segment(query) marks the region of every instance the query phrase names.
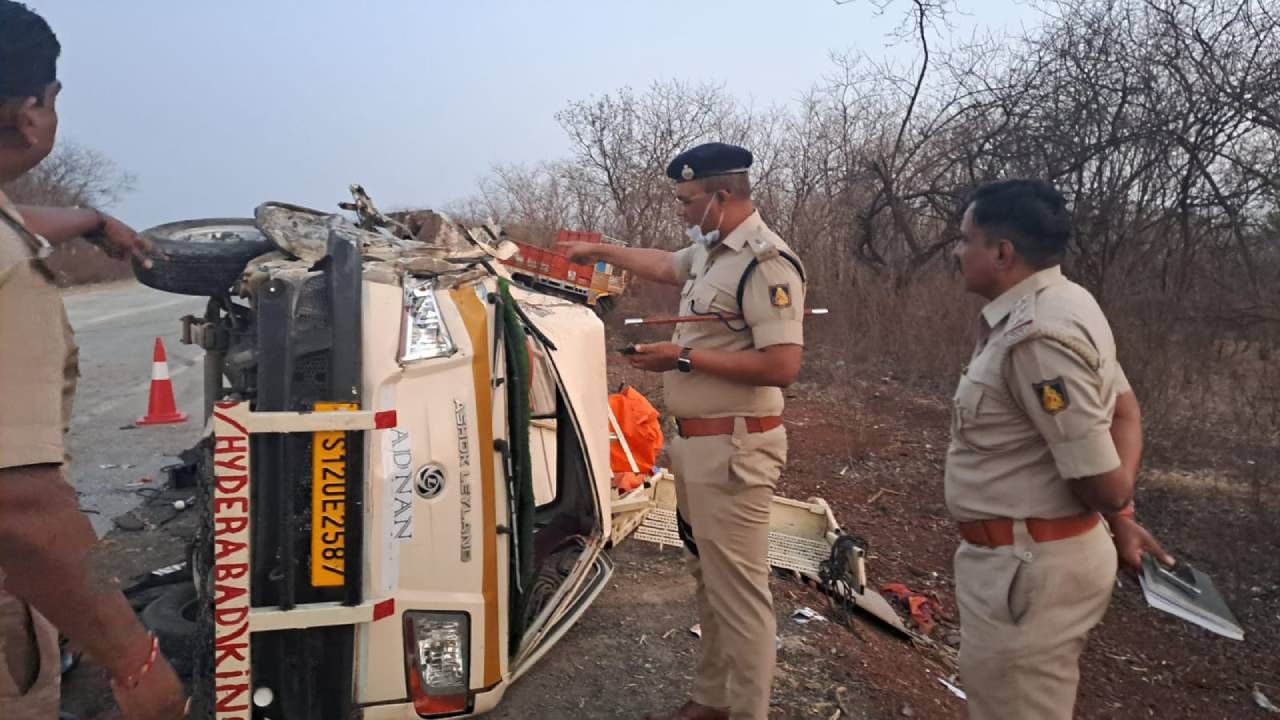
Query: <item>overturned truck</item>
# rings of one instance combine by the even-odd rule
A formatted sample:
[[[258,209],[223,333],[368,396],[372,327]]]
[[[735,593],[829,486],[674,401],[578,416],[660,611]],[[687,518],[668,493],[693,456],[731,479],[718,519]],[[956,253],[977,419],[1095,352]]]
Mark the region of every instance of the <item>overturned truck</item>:
[[[183,318],[184,340],[206,349],[206,456],[201,464],[201,525],[191,554],[200,641],[193,677],[197,717],[346,720],[452,717],[483,714],[566,633],[607,583],[613,568],[607,550],[627,538],[681,545],[672,476],[660,470],[624,493],[612,483],[611,443],[626,443],[609,411],[603,324],[587,305],[521,286],[502,263],[515,251],[496,226],[466,227],[433,212],[406,220],[381,215],[357,186],[349,214],[326,213],[281,203],[262,204],[253,218],[186,221],[148,231],[168,257],[150,270],[134,267],[140,281],[164,291],[209,296],[204,316]],[[865,546],[843,535],[825,502],[775,500],[770,562],[810,577],[900,627],[900,621],[860,576]]]

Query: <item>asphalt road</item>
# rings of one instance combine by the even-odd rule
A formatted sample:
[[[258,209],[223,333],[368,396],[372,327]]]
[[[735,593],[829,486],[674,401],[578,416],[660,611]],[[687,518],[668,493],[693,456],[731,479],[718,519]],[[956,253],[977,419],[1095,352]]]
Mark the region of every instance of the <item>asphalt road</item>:
[[[205,299],[164,293],[128,281],[65,291],[64,300],[80,351],[81,376],[74,406],[69,442],[72,457],[71,478],[81,495],[81,501],[100,537],[112,527],[112,519],[138,505],[142,478],[150,478],[156,486],[164,480],[160,468],[177,461],[176,454],[195,443],[201,433],[202,373],[202,349],[180,344],[180,316],[203,313]],[[138,427],[133,423],[147,412],[154,344],[157,337],[164,342],[178,410],[190,417],[182,424]]]

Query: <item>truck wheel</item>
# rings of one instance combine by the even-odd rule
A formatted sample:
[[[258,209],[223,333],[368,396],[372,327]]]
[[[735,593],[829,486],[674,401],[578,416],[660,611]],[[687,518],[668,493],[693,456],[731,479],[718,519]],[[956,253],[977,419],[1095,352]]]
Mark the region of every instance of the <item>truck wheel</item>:
[[[257,229],[252,218],[221,218],[175,222],[157,226],[141,232],[164,256],[152,258],[153,268],[145,269],[136,257],[132,259],[132,267],[136,278],[143,284],[154,289],[177,294],[203,296],[224,295],[237,280],[250,260],[272,251],[276,247]]]
[[[143,623],[157,637],[161,652],[181,677],[189,677],[193,670],[193,659],[202,649],[198,641],[196,619],[198,602],[194,585],[182,584],[172,588],[144,608],[140,616]]]

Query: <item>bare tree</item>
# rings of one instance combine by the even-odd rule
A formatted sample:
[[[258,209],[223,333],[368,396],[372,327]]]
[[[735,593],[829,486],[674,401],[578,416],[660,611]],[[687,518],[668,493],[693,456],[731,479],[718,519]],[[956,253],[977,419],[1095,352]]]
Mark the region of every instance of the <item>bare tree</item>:
[[[574,161],[584,173],[580,179],[602,192],[617,223],[617,236],[637,246],[670,245],[676,238],[670,183],[663,172],[672,156],[702,140],[731,140],[750,131],[750,123],[743,121],[736,102],[720,87],[712,85],[692,86],[677,82],[655,83],[642,96],[627,88],[597,99],[572,103],[556,117],[573,142]]]
[[[959,216],[974,186],[1010,176],[1046,178],[1064,192],[1073,211],[1067,271],[1101,299],[1124,336],[1141,349],[1125,365],[1155,405],[1181,409],[1180,422],[1199,422],[1204,410],[1186,388],[1214,386],[1204,362],[1179,362],[1206,353],[1191,346],[1207,338],[1213,352],[1280,352],[1280,42],[1280,0],[1035,0],[1043,22],[1017,36],[941,41],[951,8],[940,0],[877,2],[880,11],[904,10],[898,38],[918,48],[916,60],[903,68],[865,55],[833,56],[833,69],[792,106],[759,108],[739,104],[719,86],[659,83],[640,93],[628,89],[571,104],[557,116],[573,144],[571,157],[536,168],[497,168],[473,200],[491,212],[534,224],[563,224],[607,231],[641,246],[673,247],[682,240],[671,218],[669,181],[661,173],[672,155],[697,142],[714,139],[747,144],[756,155],[754,200],[764,217],[807,259],[812,288],[831,300],[862,308],[846,329],[884,347],[904,348],[892,362],[919,367],[917,328],[877,327],[876,322],[928,327],[922,338],[958,338],[954,297],[939,299],[948,287],[946,249],[958,236]]]
[[[25,204],[38,204],[58,206],[88,205],[98,207],[106,207],[115,204],[134,188],[135,178],[130,174],[122,171],[114,161],[99,151],[71,142],[63,142],[39,165],[21,178],[5,186],[4,191],[15,202]]]
[[[14,203],[38,205],[110,207],[133,189],[134,178],[101,152],[73,143],[63,142],[38,166],[19,179],[6,185],[3,190]],[[74,285],[129,277],[131,273],[128,262],[109,258],[98,248],[79,238],[64,246],[50,259],[49,264],[60,285]]]

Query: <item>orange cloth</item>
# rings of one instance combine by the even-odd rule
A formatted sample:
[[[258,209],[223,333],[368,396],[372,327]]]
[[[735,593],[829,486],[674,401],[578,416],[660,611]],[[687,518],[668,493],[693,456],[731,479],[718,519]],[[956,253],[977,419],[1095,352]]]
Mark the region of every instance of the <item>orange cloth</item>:
[[[896,583],[885,584],[880,590],[889,595],[900,607],[904,606],[914,623],[923,635],[929,635],[935,627],[937,617],[940,613],[938,605],[933,599],[922,594],[911,590],[904,585]]]
[[[619,392],[609,396],[609,405],[616,419],[621,433],[630,449],[640,475],[650,475],[663,445],[663,437],[658,412],[641,393],[630,387],[625,387]],[[611,468],[616,479],[620,474],[631,474],[631,468],[621,443],[612,440],[610,458]]]
[[[612,484],[621,494],[625,494],[644,484],[645,477],[629,471],[614,473],[612,477]]]

